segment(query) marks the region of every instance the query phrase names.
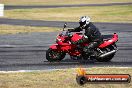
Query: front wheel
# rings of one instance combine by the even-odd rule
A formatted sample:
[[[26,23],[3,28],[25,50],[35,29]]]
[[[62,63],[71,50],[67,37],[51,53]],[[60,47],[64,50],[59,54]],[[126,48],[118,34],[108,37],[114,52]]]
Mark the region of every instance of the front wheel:
[[[56,51],[58,50],[48,49],[46,52],[46,59],[51,62],[61,61],[65,56],[67,54],[60,52]]]

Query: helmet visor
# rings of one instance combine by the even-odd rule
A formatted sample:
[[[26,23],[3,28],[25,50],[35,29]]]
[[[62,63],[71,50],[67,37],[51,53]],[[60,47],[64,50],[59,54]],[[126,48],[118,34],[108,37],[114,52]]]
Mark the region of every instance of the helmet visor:
[[[79,22],[79,23],[81,27],[85,25],[86,23],[86,21],[82,22]]]

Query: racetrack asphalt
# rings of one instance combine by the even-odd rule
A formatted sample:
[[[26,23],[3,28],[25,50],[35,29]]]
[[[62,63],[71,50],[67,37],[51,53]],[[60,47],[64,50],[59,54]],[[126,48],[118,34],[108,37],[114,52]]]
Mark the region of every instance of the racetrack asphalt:
[[[55,39],[58,32],[54,32],[36,33],[14,34],[0,35],[0,71],[28,70],[40,70],[53,69],[57,69],[72,68],[79,67],[80,65],[83,67],[105,67],[109,66],[124,67],[132,67],[132,24],[130,23],[127,24],[123,23],[95,23],[95,24],[100,30],[103,35],[110,35],[116,32],[119,36],[119,40],[117,44],[119,50],[111,62],[101,63],[97,62],[93,63],[88,62],[84,63],[80,63],[77,61],[75,61],[71,60],[69,56],[67,55],[63,61],[58,63],[51,63],[47,62],[45,55],[46,55],[46,51],[49,47],[51,44],[55,43]],[[63,22],[54,21],[54,22],[45,23],[45,21],[42,21],[42,24],[40,21],[41,26],[63,27]],[[74,26],[72,27],[78,26],[78,23],[76,22],[68,22],[68,24],[70,27]]]
[[[0,24],[15,25],[16,25],[20,26],[18,25],[23,26],[33,26],[38,27],[36,26],[41,27],[63,27],[63,24],[67,21],[48,21],[36,20],[32,20],[18,19],[3,18],[0,18]],[[105,22],[107,23],[101,22],[96,22],[94,23],[98,25],[99,23],[100,27],[102,24],[102,26],[107,25],[114,26],[119,25],[117,26],[121,25],[125,25],[122,27],[126,27],[126,25],[129,29],[131,27],[132,23],[109,23]],[[69,27],[74,27],[78,26],[78,23],[76,22],[68,22],[69,26],[68,24]]]
[[[54,32],[36,33],[30,33],[14,34],[0,35],[0,71],[6,71],[25,70],[40,70],[55,69],[74,68],[79,67],[80,65],[83,67],[109,67],[107,66],[116,67],[132,67],[132,23],[105,23],[95,22],[94,24],[98,27],[103,35],[110,35],[114,33],[118,33],[119,37],[119,40],[117,44],[119,50],[111,62],[102,63],[98,62],[93,63],[89,62],[84,63],[80,63],[77,61],[71,60],[69,56],[67,55],[63,61],[58,63],[51,63],[47,62],[45,54],[46,54],[46,50],[48,49],[51,44],[55,43],[55,39],[58,32]],[[27,26],[36,26],[55,27],[63,27],[64,21],[52,21],[28,20],[16,19],[0,18],[0,24],[18,25]],[[99,5],[95,4],[76,5],[50,6],[5,6],[6,11],[7,10],[15,9],[37,8],[49,8],[68,7],[72,7],[91,6],[109,6],[116,5],[118,4],[117,3],[113,4],[100,4]],[[76,22],[68,22],[69,27],[74,27],[78,26],[78,23]],[[124,5],[128,5],[132,4],[132,3],[120,3],[117,5]]]
[[[5,10],[20,9],[27,9],[40,8],[55,8],[68,7],[78,7],[91,6],[108,6],[121,5],[132,5],[132,2],[127,2],[129,3],[112,3],[98,4],[83,4],[69,5],[5,5],[4,9],[5,7]]]

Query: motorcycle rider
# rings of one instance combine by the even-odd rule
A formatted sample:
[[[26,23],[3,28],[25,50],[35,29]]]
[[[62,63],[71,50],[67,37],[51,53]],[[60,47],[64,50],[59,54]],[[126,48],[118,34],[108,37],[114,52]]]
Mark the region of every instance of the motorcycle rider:
[[[82,16],[79,21],[80,26],[76,28],[72,29],[68,29],[69,32],[78,32],[83,31],[83,28],[85,30],[84,37],[76,42],[72,42],[72,44],[79,44],[84,42],[88,42],[86,41],[90,42],[88,46],[86,46],[83,48],[83,52],[88,55],[92,55],[90,56],[94,55],[94,51],[93,50],[99,46],[103,41],[102,35],[101,34],[98,28],[91,22],[90,21],[90,17],[86,16]]]

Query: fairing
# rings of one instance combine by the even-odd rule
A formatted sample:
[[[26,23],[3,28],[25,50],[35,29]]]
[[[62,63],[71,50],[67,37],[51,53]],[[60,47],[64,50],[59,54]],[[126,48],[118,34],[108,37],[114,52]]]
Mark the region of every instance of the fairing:
[[[100,48],[104,48],[118,41],[118,36],[115,32],[112,38],[105,41],[98,47]]]

